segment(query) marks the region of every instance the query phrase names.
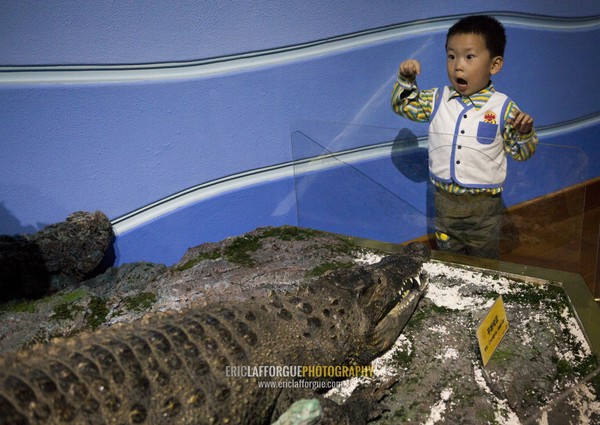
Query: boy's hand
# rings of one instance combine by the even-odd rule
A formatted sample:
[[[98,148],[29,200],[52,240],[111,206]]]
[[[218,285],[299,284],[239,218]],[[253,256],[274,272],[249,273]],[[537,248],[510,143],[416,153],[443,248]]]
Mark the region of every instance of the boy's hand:
[[[515,129],[521,134],[525,134],[529,133],[533,128],[534,119],[530,115],[525,113],[521,111],[517,111],[514,118],[507,120],[507,123],[512,124]]]
[[[399,69],[399,73],[404,77],[410,80],[414,80],[416,76],[421,73],[421,67],[419,62],[415,59],[410,59],[401,63]]]

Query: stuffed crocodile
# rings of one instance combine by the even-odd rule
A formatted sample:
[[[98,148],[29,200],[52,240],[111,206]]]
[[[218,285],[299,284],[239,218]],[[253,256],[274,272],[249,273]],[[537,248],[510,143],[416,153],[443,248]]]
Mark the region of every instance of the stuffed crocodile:
[[[308,280],[295,291],[281,292],[234,302],[218,301],[203,307],[192,307],[183,311],[151,314],[135,322],[122,324],[9,354],[0,358],[0,424],[271,424],[295,401],[307,397],[306,392],[285,388],[291,382],[314,382],[334,379],[309,374],[291,377],[281,374],[271,374],[267,377],[255,371],[290,370],[292,366],[367,366],[374,358],[390,348],[411,316],[427,284],[421,266],[429,257],[428,248],[414,244],[376,264],[337,270]],[[332,414],[332,403],[326,404],[319,423],[360,423],[357,419],[344,419],[352,410],[346,408]],[[260,388],[263,381],[271,381],[272,388]]]

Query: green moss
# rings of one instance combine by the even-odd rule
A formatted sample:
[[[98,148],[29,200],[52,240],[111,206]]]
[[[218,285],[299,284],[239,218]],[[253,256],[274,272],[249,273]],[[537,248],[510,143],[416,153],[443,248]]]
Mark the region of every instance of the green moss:
[[[405,407],[404,406],[400,406],[400,408],[396,410],[393,414],[394,419],[404,422],[405,421],[408,419],[408,412],[407,412]]]
[[[224,254],[228,261],[247,267],[252,267],[256,264],[250,254],[251,253],[259,249],[262,245],[260,241],[261,237],[254,235],[247,235],[234,239],[224,250]]]
[[[211,260],[219,258],[223,255],[229,262],[241,265],[247,267],[255,267],[255,262],[251,254],[262,247],[262,240],[268,238],[276,238],[285,241],[307,241],[324,233],[315,230],[299,228],[292,226],[282,226],[265,228],[256,234],[239,236],[231,241],[228,245],[223,248],[223,252],[216,250],[202,254],[191,260],[177,267],[176,271],[184,271],[193,267],[202,261],[207,259]],[[340,237],[338,239],[340,243],[326,246],[334,253],[346,253],[351,254],[356,251],[357,246]]]
[[[464,388],[461,390],[466,392],[459,392],[452,395],[452,400],[456,402],[459,406],[475,406],[475,399],[478,394],[473,390],[467,390]],[[459,380],[462,378],[458,376],[454,380]]]
[[[408,369],[412,363],[415,355],[414,350],[408,349],[404,350],[399,348],[398,350],[394,351],[391,357],[391,360],[395,367],[401,369]]]
[[[580,377],[584,377],[592,373],[596,369],[597,369],[599,365],[598,358],[595,354],[591,354],[582,359],[582,361],[576,366],[574,368],[575,373]],[[599,395],[600,397],[600,393],[596,393]]]
[[[477,423],[492,423],[490,424],[496,423],[495,418],[495,413],[493,409],[489,409],[485,408],[487,409],[478,409],[475,415],[477,419],[478,417],[479,422]]]
[[[433,313],[438,315],[455,314],[456,312],[455,310],[448,308],[444,306],[439,306],[433,303],[432,303],[430,307],[430,309]]]
[[[89,312],[87,313],[85,318],[88,325],[94,330],[104,323],[109,312],[107,305],[107,299],[100,297],[92,297],[88,305]]]
[[[551,360],[555,361],[556,371],[555,375],[557,379],[561,379],[572,373],[572,368],[571,364],[567,361],[563,359],[558,359],[554,358]]]
[[[48,302],[48,300],[59,303],[54,309],[55,311],[53,316],[56,320],[60,320],[60,317],[65,315],[71,318],[75,312],[74,309],[69,309],[68,305],[76,302],[88,295],[88,289],[80,288],[76,290],[65,294],[49,296],[38,300],[28,300],[12,301],[0,306],[0,314],[5,312],[24,313],[35,313],[38,303],[43,303]]]
[[[199,263],[205,260],[215,260],[221,257],[221,253],[220,250],[215,250],[213,251],[207,252],[199,254],[197,257],[177,267],[176,266],[176,271],[184,271],[192,268]]]
[[[317,277],[322,275],[328,271],[334,270],[351,268],[354,264],[351,262],[327,262],[321,264],[306,272],[305,276],[310,278],[311,277]]]
[[[380,254],[383,252],[374,249],[370,250],[365,249],[359,247],[354,243],[352,241],[342,237],[337,237],[337,241],[341,243],[334,244],[330,244],[329,248],[333,254],[344,254],[353,256],[357,251],[371,252],[375,254]],[[389,253],[384,254],[389,256]]]
[[[513,361],[514,359],[519,357],[519,355],[509,348],[502,348],[498,347],[494,352],[493,355],[493,359],[497,362],[499,362],[504,363]]]
[[[536,285],[531,284],[527,285],[522,285],[520,290],[513,292],[515,293],[504,294],[503,299],[504,303],[515,303],[536,306],[543,302],[554,304],[568,304],[567,298],[562,287],[553,284],[543,285]]]
[[[418,329],[422,326],[425,321],[433,316],[444,315],[452,315],[456,314],[456,311],[443,306],[439,306],[433,303],[424,303],[422,301],[420,305],[417,309],[407,324],[406,329]]]
[[[88,295],[89,293],[86,289],[82,288],[78,288],[78,289],[60,296],[61,301],[65,302],[66,303],[71,303],[76,302],[82,299]]]
[[[77,314],[83,311],[83,307],[80,306],[71,302],[64,302],[56,305],[53,309],[53,313],[50,317],[51,320],[59,321],[62,320],[73,320]]]
[[[537,388],[528,388],[524,391],[523,400],[523,404],[530,406],[541,406],[547,403],[548,399],[547,401],[545,394]]]
[[[576,362],[570,362],[564,359],[560,359],[555,356],[552,357],[552,361],[556,368],[553,380],[558,380],[571,379],[574,377],[581,380],[594,371],[598,366],[598,359],[596,355],[592,354],[580,359]]]
[[[286,241],[292,241],[309,240],[320,233],[316,231],[289,226],[266,228],[260,233],[253,235],[246,235],[235,238],[232,242],[223,249],[223,253],[218,249],[198,255],[197,257],[177,267],[176,271],[184,271],[193,267],[204,260],[214,260],[219,258],[223,255],[229,261],[247,267],[252,267],[256,264],[250,254],[260,249],[262,245],[261,240],[270,237]]]
[[[156,301],[156,294],[149,292],[145,292],[136,296],[126,297],[124,298],[124,302],[127,309],[132,311],[141,312],[147,311]]]
[[[303,241],[312,239],[320,233],[314,230],[306,229],[299,228],[291,226],[281,226],[283,227],[268,228],[263,231],[260,236],[262,238],[272,237],[277,238],[281,240],[288,241]]]
[[[35,301],[23,300],[25,301],[11,301],[7,303],[0,306],[0,314],[9,312],[18,313],[35,313],[36,309],[37,302]]]

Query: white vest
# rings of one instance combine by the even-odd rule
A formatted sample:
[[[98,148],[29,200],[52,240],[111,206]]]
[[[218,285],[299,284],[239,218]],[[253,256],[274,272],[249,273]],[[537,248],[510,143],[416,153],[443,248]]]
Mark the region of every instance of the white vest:
[[[508,96],[495,92],[480,110],[476,110],[473,105],[465,106],[460,97],[448,100],[450,91],[448,87],[444,87],[441,96],[437,96],[439,88],[434,95],[436,100],[429,127],[429,165],[430,173],[434,179],[447,183],[453,182],[468,188],[496,188],[502,186],[506,176],[506,167],[507,163],[502,134],[504,127],[503,117],[509,102]]]

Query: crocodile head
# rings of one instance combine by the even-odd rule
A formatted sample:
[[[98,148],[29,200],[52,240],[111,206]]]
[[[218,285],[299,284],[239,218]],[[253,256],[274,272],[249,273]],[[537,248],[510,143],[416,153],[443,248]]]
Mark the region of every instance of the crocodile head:
[[[428,284],[427,274],[422,268],[424,262],[428,261],[430,257],[430,249],[421,244],[415,243],[403,247],[402,251],[383,258],[379,263],[373,264],[360,269],[346,271],[354,276],[335,277],[336,286],[344,288],[352,292],[355,298],[362,317],[360,327],[364,338],[360,352],[370,357],[379,355],[390,348],[396,340],[413,313]]]

